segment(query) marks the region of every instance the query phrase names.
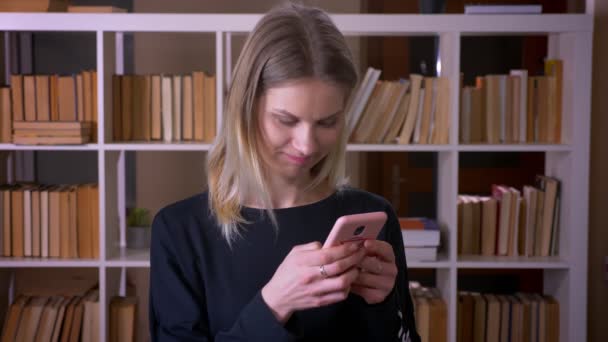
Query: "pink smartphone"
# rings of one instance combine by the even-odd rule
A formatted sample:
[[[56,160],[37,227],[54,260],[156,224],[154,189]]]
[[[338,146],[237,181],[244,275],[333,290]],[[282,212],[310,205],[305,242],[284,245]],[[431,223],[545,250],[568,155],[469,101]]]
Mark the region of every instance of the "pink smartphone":
[[[349,242],[366,240],[367,239],[376,239],[380,231],[384,225],[387,219],[386,213],[381,211],[372,212],[357,214],[345,215],[337,219],[323,246],[323,248],[335,246]]]

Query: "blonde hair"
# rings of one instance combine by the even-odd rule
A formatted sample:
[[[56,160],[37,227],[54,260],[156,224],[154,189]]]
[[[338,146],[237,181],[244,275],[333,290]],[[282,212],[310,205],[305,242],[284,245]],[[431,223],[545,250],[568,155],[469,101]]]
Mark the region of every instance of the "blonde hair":
[[[256,101],[268,89],[290,80],[312,77],[338,85],[345,89],[345,100],[357,81],[357,75],[350,52],[342,35],[325,12],[319,9],[289,3],[274,8],[259,21],[248,37],[234,69],[233,78],[227,95],[222,127],[208,154],[207,164],[209,195],[209,207],[222,229],[222,235],[230,245],[240,233],[239,226],[248,222],[241,216],[242,203],[247,195],[255,194],[259,197],[275,228],[278,228],[267,187],[259,152]],[[326,184],[337,189],[345,183],[345,153],[347,141],[347,133],[344,127],[339,140],[330,153],[311,169],[313,179],[307,190],[322,184]]]

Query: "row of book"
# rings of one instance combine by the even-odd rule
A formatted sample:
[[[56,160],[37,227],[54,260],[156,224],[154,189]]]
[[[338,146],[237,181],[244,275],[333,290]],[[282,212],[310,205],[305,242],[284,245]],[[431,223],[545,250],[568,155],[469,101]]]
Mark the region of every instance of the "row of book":
[[[511,70],[509,75],[490,75],[476,77],[476,86],[465,86],[461,89],[460,112],[460,141],[464,143],[547,143],[556,144],[561,143],[562,119],[562,104],[563,64],[561,60],[547,59],[545,63],[545,75],[529,76],[527,70]]]
[[[355,143],[444,144],[448,144],[450,120],[450,90],[449,79],[445,77],[426,77],[416,74],[411,74],[409,80],[403,79],[396,81],[386,81],[378,80],[382,71],[369,67],[363,79],[354,90],[347,103],[345,110],[348,119],[347,128],[351,134],[350,142]]]
[[[0,87],[0,143],[12,143],[12,120],[11,97],[11,93],[10,88],[6,87]]]
[[[447,342],[447,305],[436,288],[423,287],[417,281],[411,281],[409,285],[414,307],[414,312],[417,330],[422,342]]]
[[[207,75],[199,70],[187,75],[114,75],[112,80],[113,112],[113,141],[162,141],[166,142],[197,141],[211,142],[216,134],[216,77]]]
[[[11,75],[10,80],[12,114],[11,119],[15,122],[87,122],[92,123],[91,140],[95,140],[95,128],[98,116],[97,101],[97,72],[93,70],[85,70],[80,73],[71,75]]]
[[[69,185],[12,184],[0,186],[0,255],[7,257],[78,258],[94,259],[99,257],[99,192],[97,184]]]
[[[99,341],[99,310],[99,291],[96,289],[88,291],[85,295],[67,296],[57,295],[53,296],[19,295],[10,305],[2,330],[2,341],[54,342],[59,341]]]
[[[459,292],[457,309],[458,313],[457,336],[457,341],[462,342],[504,341],[523,342],[550,342],[559,341],[559,304],[553,297],[534,293],[517,293],[513,295],[491,294],[483,294],[475,292]]]
[[[492,196],[479,196],[459,195],[458,202],[458,250],[459,254],[515,256],[553,256],[558,254],[560,202],[560,181],[552,177],[537,175],[535,186],[527,185],[523,187],[523,192],[510,186],[502,185],[492,185]]]
[[[406,258],[408,262],[413,261],[437,261],[437,254],[440,244],[440,231],[438,223],[434,220],[422,217],[399,218],[399,222],[403,239]]]

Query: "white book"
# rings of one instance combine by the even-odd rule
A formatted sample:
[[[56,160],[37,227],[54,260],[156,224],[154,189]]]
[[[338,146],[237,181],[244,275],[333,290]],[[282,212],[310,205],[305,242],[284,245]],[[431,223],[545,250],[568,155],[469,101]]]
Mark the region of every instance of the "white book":
[[[417,261],[437,261],[437,247],[404,247],[406,258],[408,262]]]
[[[519,109],[519,122],[520,126],[519,129],[519,135],[518,139],[521,144],[526,142],[527,116],[527,93],[528,75],[528,71],[524,69],[519,69],[517,70],[511,70],[510,74],[515,76],[519,76],[521,80],[520,83],[520,93],[519,100],[520,98]]]
[[[352,132],[351,126],[354,120],[353,113],[354,106],[359,102],[364,90],[368,83],[370,78],[374,72],[374,70],[372,67],[368,67],[363,79],[359,82],[356,88],[352,91],[344,110],[347,120],[347,128],[350,129],[349,133]],[[354,128],[353,124],[352,128]]]
[[[172,98],[173,106],[173,141],[182,141],[182,79],[181,75],[173,75],[173,94]]]
[[[418,229],[403,229],[401,230],[404,246],[409,247],[435,247],[439,246],[440,242],[440,230]]]
[[[23,216],[24,242],[24,256],[32,256],[32,221],[31,198],[31,190],[26,188],[23,192]]]
[[[362,92],[360,97],[354,100],[357,104],[353,104],[352,119],[349,126],[349,136],[352,134],[354,129],[359,121],[371,94],[382,71],[374,69],[368,81],[365,85]]]
[[[49,192],[46,188],[40,192],[40,208],[41,238],[41,257],[49,257]]]
[[[465,5],[465,14],[542,14],[542,5],[532,4],[525,4],[523,5]]]
[[[163,141],[169,143],[173,140],[173,130],[172,125],[173,121],[173,117],[172,110],[173,112],[172,85],[172,76],[162,76],[162,82],[161,86],[162,90],[161,97],[161,108]]]

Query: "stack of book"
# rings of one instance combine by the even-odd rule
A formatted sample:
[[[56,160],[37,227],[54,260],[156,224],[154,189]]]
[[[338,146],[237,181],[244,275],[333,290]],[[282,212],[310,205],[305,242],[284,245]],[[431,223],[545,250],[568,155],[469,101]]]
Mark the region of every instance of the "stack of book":
[[[61,122],[45,121],[15,121],[13,124],[13,143],[18,144],[33,145],[80,144],[84,144],[89,142],[91,134],[91,122],[70,121]]]
[[[512,295],[483,294],[476,292],[459,292],[457,309],[458,313],[457,342],[474,341],[559,341],[559,304],[553,297],[530,293],[517,293]]]
[[[415,261],[437,261],[437,254],[440,243],[440,232],[439,227],[436,221],[426,218],[399,218],[399,222],[403,238],[406,257],[408,262]]]
[[[459,254],[467,255],[534,256],[553,256],[558,254],[560,202],[560,181],[554,178],[538,174],[535,186],[526,185],[523,189],[523,197],[521,191],[509,186],[496,184],[492,186],[492,196],[481,196],[459,195],[458,200],[458,248]]]
[[[411,294],[413,298],[414,310],[415,318],[417,329],[422,341],[447,341],[447,305],[436,288],[423,287],[417,282],[412,281],[409,286]]]
[[[47,186],[27,184],[0,185],[0,249],[0,255],[7,257],[29,257],[82,258],[91,259],[99,257],[99,197],[97,184],[77,185]]]
[[[450,103],[450,94],[449,79],[445,77],[426,77],[416,74],[411,74],[409,80],[388,81],[378,80],[382,71],[369,67],[362,81],[357,85],[347,103],[345,112],[348,119],[347,128],[350,134],[350,143],[368,143],[379,144],[383,143],[416,144],[448,144],[450,119],[449,113]]]
[[[10,306],[7,314],[2,333],[2,341],[99,341],[99,291],[95,288],[83,295],[69,296],[57,295],[53,296],[21,295],[16,298]]]
[[[113,141],[158,141],[171,142],[194,141],[211,142],[216,136],[216,77],[207,75],[201,71],[196,71],[191,74],[185,75],[114,75],[112,80],[113,112]]]
[[[561,143],[562,119],[562,94],[563,64],[561,60],[555,60],[547,59],[545,63],[545,75],[535,76],[528,76],[528,70],[511,70],[509,75],[489,75],[476,77],[476,86],[464,86],[461,90],[460,113],[460,142],[465,143]]]

